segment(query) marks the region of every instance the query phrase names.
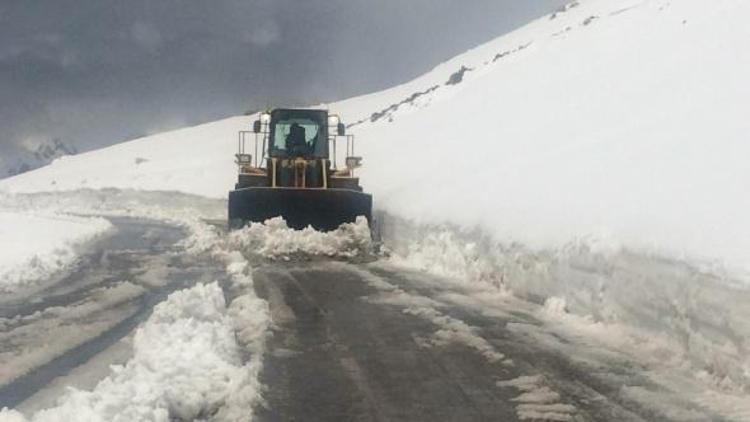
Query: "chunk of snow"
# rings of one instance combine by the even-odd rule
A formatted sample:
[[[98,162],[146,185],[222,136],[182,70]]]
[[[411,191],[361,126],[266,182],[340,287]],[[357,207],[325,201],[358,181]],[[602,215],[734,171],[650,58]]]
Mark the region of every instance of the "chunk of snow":
[[[540,375],[534,376],[521,376],[514,379],[502,381],[498,381],[496,385],[501,388],[513,387],[521,391],[520,395],[510,400],[516,403],[516,410],[519,420],[526,420],[570,421],[578,410],[572,405],[560,402],[560,394],[553,390],[547,385],[544,377]]]
[[[336,230],[329,232],[320,232],[309,227],[302,230],[294,230],[289,228],[281,217],[270,219],[262,223],[252,223],[240,230],[232,231],[229,235],[229,243],[234,247],[239,248],[252,254],[268,258],[285,258],[299,254],[349,258],[370,253],[372,248],[372,242],[369,226],[366,218],[359,216],[355,223],[344,223]]]
[[[567,312],[567,306],[565,298],[559,297],[548,297],[544,303],[543,310],[548,316],[553,317],[557,317],[564,316]]]

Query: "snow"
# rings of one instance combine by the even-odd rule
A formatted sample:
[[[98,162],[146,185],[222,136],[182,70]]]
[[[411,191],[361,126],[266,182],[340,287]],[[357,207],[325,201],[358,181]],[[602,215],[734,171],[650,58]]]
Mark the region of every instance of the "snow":
[[[287,259],[295,255],[323,256],[343,258],[350,258],[366,255],[371,252],[372,244],[369,226],[366,218],[359,216],[355,223],[342,224],[337,230],[329,232],[320,232],[309,227],[302,230],[294,230],[289,228],[283,219],[279,217],[268,220],[263,224],[253,223],[239,230],[234,231],[229,234],[229,242],[237,248],[261,257],[279,259]]]
[[[640,252],[718,262],[740,272],[750,268],[746,252],[750,247],[750,200],[744,191],[750,172],[745,159],[750,152],[746,139],[750,123],[743,115],[750,106],[750,84],[744,76],[750,72],[750,29],[743,18],[750,12],[747,2],[727,0],[710,3],[695,1],[586,1],[551,20],[547,17],[445,63],[426,76],[389,92],[330,105],[350,121],[435,84],[441,87],[381,119],[351,128],[358,135],[358,153],[366,157],[362,177],[383,210],[423,223],[451,222],[469,227],[475,226],[507,242],[519,242],[536,249],[556,249],[578,239],[589,239]],[[459,85],[443,85],[461,65],[472,69]],[[529,44],[525,48],[492,62],[494,55]],[[565,27],[572,28],[562,36],[552,35]],[[600,17],[586,26],[583,22],[590,16]]]
[[[134,340],[134,355],[124,366],[113,366],[111,374],[90,391],[71,389],[61,398],[57,406],[37,412],[28,420],[35,421],[61,421],[76,420],[99,421],[167,421],[176,418],[183,420],[205,419],[216,420],[235,420],[239,406],[247,412],[258,395],[257,365],[243,365],[240,348],[235,338],[232,321],[221,289],[217,283],[196,285],[192,288],[171,294],[166,301],[156,306],[152,315],[136,332]],[[25,420],[19,413],[6,410],[0,412],[0,418],[15,418],[20,421]]]
[[[362,183],[374,197],[385,242],[394,253],[394,262],[539,303],[542,317],[580,341],[620,348],[647,363],[658,362],[667,369],[655,374],[666,384],[665,370],[690,372],[696,380],[694,397],[736,409],[737,414],[749,415],[742,399],[750,384],[750,361],[743,347],[750,339],[750,259],[750,199],[745,188],[750,177],[747,111],[750,107],[750,26],[746,24],[750,3],[740,0],[583,0],[455,58],[412,81],[388,90],[326,105],[354,125],[347,130],[357,135],[357,154],[363,156]],[[217,233],[201,225],[199,217],[224,218],[226,193],[234,185],[237,130],[248,129],[256,116],[242,116],[157,135],[58,160],[44,168],[0,181],[1,201],[96,214],[141,214],[178,222],[192,231],[184,246],[196,253],[219,253],[240,281],[248,268],[229,247],[216,252]],[[282,259],[301,253],[328,256],[351,256],[362,253],[361,224],[350,226],[347,240],[310,232],[291,232],[278,220],[250,227],[231,237],[232,247]],[[524,412],[547,412],[554,403],[528,402]],[[251,296],[237,303],[238,309],[259,307]],[[645,398],[643,391],[631,390],[629,396]]]
[[[0,206],[26,212],[30,210],[61,214],[73,212],[85,214],[150,218],[184,226],[189,234],[181,244],[187,254],[207,254],[225,265],[229,280],[221,287],[231,294],[225,300],[224,291],[215,282],[175,293],[156,307],[152,316],[136,331],[132,357],[126,364],[113,368],[111,374],[90,391],[71,389],[59,399],[56,406],[35,412],[28,420],[41,421],[76,420],[153,420],[192,419],[233,421],[251,417],[251,410],[260,398],[259,374],[268,323],[268,309],[265,301],[255,296],[251,274],[252,268],[240,252],[233,248],[217,228],[202,221],[201,217],[211,217],[218,208],[223,216],[225,202],[176,193],[108,190],[103,192],[83,189],[73,192],[0,197]],[[53,346],[35,345],[31,353],[7,347],[1,359],[12,362],[2,374],[3,379],[14,377],[54,355],[56,349],[67,350],[82,336],[69,330],[78,326],[70,321],[98,307],[106,309],[140,292],[140,287],[124,282],[114,287],[123,291],[105,295],[115,301],[96,300],[65,308],[50,308],[25,317],[28,321],[9,319],[0,321],[7,329],[5,343],[22,346],[38,340],[56,329],[68,341],[56,342]],[[133,309],[126,306],[109,311],[115,322]],[[7,409],[0,413],[0,420],[23,418],[18,412]],[[91,329],[107,330],[110,321],[105,319]]]
[[[536,376],[521,376],[517,378],[509,380],[497,382],[497,386],[503,388],[513,387],[520,391],[520,395],[512,399],[513,402],[517,402],[516,409],[519,420],[571,421],[576,413],[576,408],[572,405],[560,403],[560,395],[547,386],[544,377],[538,375]]]
[[[446,277],[445,281],[475,287],[478,291],[475,305],[490,312],[494,303],[504,303],[506,297],[520,298],[540,305],[539,317],[571,337],[576,344],[584,343],[628,352],[633,359],[669,372],[683,373],[687,367],[690,375],[700,379],[699,384],[708,390],[717,389],[730,394],[743,394],[750,386],[750,358],[744,352],[744,343],[750,340],[750,310],[746,305],[750,299],[750,291],[745,283],[735,283],[709,272],[704,272],[681,262],[634,254],[624,251],[590,248],[588,244],[581,244],[551,253],[533,251],[518,245],[505,245],[475,232],[446,227],[420,227],[399,231],[399,242],[393,242],[392,264]],[[663,375],[659,381],[669,381]]]
[[[107,234],[113,227],[109,222],[101,218],[86,218],[56,213],[32,214],[10,210],[0,209],[0,274],[0,292],[15,290],[47,279],[57,273],[73,266],[80,250],[93,241]]]
[[[180,209],[179,195],[162,194],[159,207],[135,207],[151,217],[169,214],[169,221],[181,221],[192,233],[183,244],[188,253],[208,254],[225,265],[229,280],[223,287],[232,299],[226,300],[224,291],[217,282],[203,284],[171,294],[165,301],[157,305],[148,320],[138,328],[134,336],[132,357],[123,365],[113,366],[110,374],[89,391],[71,388],[59,399],[56,406],[38,411],[27,417],[11,409],[0,410],[0,420],[43,421],[85,420],[92,421],[150,421],[189,420],[234,421],[252,418],[252,409],[261,398],[261,388],[258,378],[269,320],[269,310],[266,302],[255,295],[251,273],[252,269],[245,257],[212,227],[174,209]],[[98,210],[112,215],[129,212],[121,206],[145,199],[142,193],[124,192],[120,198],[123,202],[109,201]],[[77,206],[85,206],[87,200],[92,200],[90,192],[78,192]],[[56,202],[46,195],[41,195],[39,203]],[[65,308],[64,316],[75,316],[75,312]],[[44,314],[34,314],[27,318],[43,319]],[[56,312],[53,308],[44,313]],[[40,353],[49,352],[41,348]]]
[[[45,192],[30,194],[0,194],[0,210],[11,210],[16,213],[46,214],[109,217],[127,217],[157,220],[187,228],[191,237],[204,236],[209,232],[205,227],[204,219],[219,220],[226,217],[226,201],[175,192],[145,191],[126,189],[122,190],[112,188],[97,190],[85,188],[66,192]],[[216,246],[216,236],[209,236],[201,246],[203,252]]]
[[[750,404],[747,399],[748,373],[748,361],[740,345],[726,338],[735,336],[733,331],[727,332],[718,327],[709,328],[707,320],[714,310],[710,307],[699,311],[682,309],[685,305],[679,302],[665,303],[658,297],[644,310],[644,314],[656,314],[655,326],[624,319],[618,322],[604,322],[589,315],[582,316],[570,313],[565,298],[552,297],[547,299],[537,314],[547,327],[566,340],[561,342],[527,326],[515,325],[508,328],[543,342],[549,342],[554,349],[574,353],[580,361],[596,360],[596,355],[605,356],[609,353],[626,356],[628,360],[636,362],[643,366],[645,377],[655,385],[623,385],[619,394],[624,400],[637,402],[671,419],[697,421],[706,420],[705,410],[709,409],[730,420],[749,420]],[[731,326],[742,323],[742,317],[728,320],[721,316],[722,323]],[[740,328],[737,335],[742,342],[747,331]],[[681,320],[669,313],[670,308],[677,313],[683,313]],[[673,395],[664,395],[664,387],[676,393]],[[737,313],[736,305],[730,304],[726,307]],[[707,294],[712,295],[711,286],[707,286]],[[715,294],[720,296],[724,293],[717,288]],[[703,408],[696,408],[694,403],[699,403]]]

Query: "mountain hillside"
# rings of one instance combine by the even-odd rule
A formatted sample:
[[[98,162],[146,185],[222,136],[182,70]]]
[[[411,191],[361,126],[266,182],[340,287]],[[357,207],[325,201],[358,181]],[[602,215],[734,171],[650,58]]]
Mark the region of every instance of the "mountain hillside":
[[[699,1],[695,0],[581,0],[449,61],[413,81],[385,91],[326,105],[343,116],[357,136],[357,155],[364,155],[363,184],[374,194],[377,208],[423,223],[451,222],[465,227],[478,227],[495,238],[550,250],[579,241],[604,250],[621,247],[720,266],[742,276],[750,266],[746,258],[750,245],[750,200],[745,191],[750,177],[747,112],[750,108],[750,51],[750,3],[740,0]],[[234,183],[237,130],[249,128],[254,116],[242,116],[136,140],[93,152],[63,158],[42,169],[0,182],[0,188],[10,193],[111,187],[153,190],[172,190],[223,198]]]
[[[73,146],[67,144],[60,139],[56,138],[55,139],[47,140],[32,147],[26,147],[20,148],[12,157],[8,157],[4,160],[0,160],[0,171],[7,174],[0,174],[0,177],[17,175],[23,173],[48,165],[55,159],[67,155],[73,155],[77,153],[77,149]]]

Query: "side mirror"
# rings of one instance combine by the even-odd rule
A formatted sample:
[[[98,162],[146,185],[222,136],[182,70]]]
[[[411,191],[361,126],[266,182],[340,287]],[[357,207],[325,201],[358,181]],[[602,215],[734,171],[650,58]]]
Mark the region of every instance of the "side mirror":
[[[338,136],[345,136],[346,128],[344,124],[342,123],[338,123],[337,128],[337,132]]]
[[[260,133],[261,131],[261,121],[259,120],[255,120],[253,126],[253,132],[256,133]]]

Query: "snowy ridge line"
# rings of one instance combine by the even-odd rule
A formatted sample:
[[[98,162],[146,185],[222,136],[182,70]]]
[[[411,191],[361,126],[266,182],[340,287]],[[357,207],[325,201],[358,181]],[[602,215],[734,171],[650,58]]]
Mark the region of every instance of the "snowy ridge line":
[[[524,50],[536,42],[549,40],[572,30],[574,22],[586,27],[599,16],[591,15],[582,19],[576,15],[562,20],[569,25],[560,30],[549,31],[550,26],[546,21],[552,21],[581,5],[579,1],[574,0],[560,7],[546,17],[541,17],[528,24],[522,29],[509,33],[467,51],[438,65],[426,74],[398,86],[379,92],[365,95],[321,106],[329,106],[333,109],[344,109],[348,118],[355,120],[346,127],[354,127],[367,123],[374,123],[388,117],[387,121],[392,122],[399,108],[405,105],[413,105],[421,97],[433,96],[441,87],[449,87],[463,82],[465,73],[476,71],[481,74],[500,60]],[[608,15],[613,15],[624,12],[643,5],[643,1],[630,5]],[[384,98],[397,98],[401,97],[399,101],[388,105],[382,102]],[[362,109],[363,102],[378,111]],[[350,110],[356,111],[356,117]]]
[[[479,231],[447,226],[420,226],[385,215],[383,239],[392,251],[392,264],[441,276],[455,282],[476,284],[541,305],[540,316],[582,341],[605,343],[616,350],[623,350],[657,368],[665,365],[681,373],[685,373],[710,389],[739,394],[750,389],[750,359],[743,346],[750,341],[750,289],[745,285],[697,270],[682,262],[640,255],[625,250],[599,246],[595,243],[581,242],[561,250],[533,252],[519,245],[504,245]]]
[[[428,104],[434,96],[441,88],[454,86],[463,82],[466,74],[482,68],[476,67],[468,67],[462,64],[459,68],[448,76],[446,81],[413,92],[406,97],[377,111],[372,112],[369,116],[361,118],[347,125],[347,128],[352,128],[367,123],[375,123],[384,119],[389,122],[393,122],[394,117],[398,115],[399,109],[404,109],[404,106],[419,107]],[[483,62],[482,67],[485,67],[513,54],[520,52],[533,44],[533,41],[528,41],[513,48],[502,51],[494,54],[492,58]],[[403,86],[408,86],[415,85],[415,80]]]
[[[568,3],[561,6],[557,9],[550,15],[549,16],[549,20],[553,20],[557,18],[559,15],[564,13],[574,8],[579,6],[581,4],[577,1],[572,1]]]

